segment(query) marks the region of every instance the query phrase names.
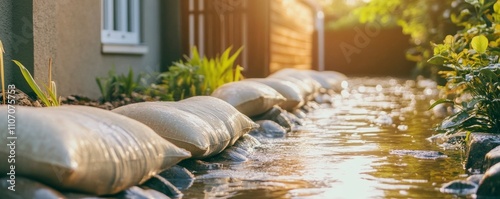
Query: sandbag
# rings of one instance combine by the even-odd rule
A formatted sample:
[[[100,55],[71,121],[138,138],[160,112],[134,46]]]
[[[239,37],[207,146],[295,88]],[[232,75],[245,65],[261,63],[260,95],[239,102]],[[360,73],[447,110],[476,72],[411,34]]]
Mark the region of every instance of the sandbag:
[[[234,82],[228,83],[220,87],[213,92],[212,96],[223,100],[227,102],[233,106],[239,111],[249,117],[257,115],[267,111],[275,105],[277,105],[287,100],[281,94],[272,88],[264,84],[256,82],[246,81],[240,81],[238,82]]]
[[[347,79],[347,78],[344,74],[334,71],[320,71],[322,72],[317,72],[316,75],[325,78],[330,85],[333,91],[341,91],[342,89],[341,85],[342,81],[346,81]]]
[[[88,193],[100,195],[116,193],[135,185],[143,183],[152,176],[190,156],[189,152],[179,148],[161,138],[150,128],[139,122],[124,116],[108,111],[96,108],[81,106],[68,106],[44,108],[37,108],[17,106],[14,113],[16,126],[15,155],[15,171],[16,175],[28,177],[58,189]],[[7,130],[7,106],[0,106],[0,136],[6,138],[10,136]],[[0,159],[7,160],[8,155],[12,151],[7,147],[1,147],[0,152]],[[0,172],[5,173],[10,172],[10,164],[0,164]],[[1,145],[6,146],[13,140],[1,139]]]
[[[217,98],[208,96],[193,97],[177,102],[147,102],[125,105],[112,111],[135,119],[142,122],[155,130],[159,135],[175,144],[179,147],[184,148],[192,153],[193,158],[202,159],[210,157],[219,153],[229,146],[234,144],[238,138],[247,133],[254,128],[259,127],[254,122],[244,115],[239,112],[229,104]]]
[[[321,84],[314,79],[309,76],[305,70],[301,70],[290,68],[287,68],[277,71],[269,76],[271,78],[278,78],[280,79],[284,77],[290,77],[300,81],[304,83],[305,86],[307,86],[307,91],[308,96],[310,96],[317,92],[318,92],[321,87]]]
[[[63,194],[56,190],[41,183],[23,177],[17,176],[13,184],[10,183],[11,180],[8,178],[0,178],[0,195],[2,198],[15,199],[60,199],[67,198]]]
[[[218,98],[209,96],[195,96],[179,101],[179,103],[175,105],[178,108],[187,112],[190,112],[199,116],[203,119],[207,119],[211,117],[215,117],[224,123],[229,132],[231,139],[230,145],[232,145],[242,136],[246,134],[253,129],[258,127],[258,125],[245,115],[240,112],[230,104]]]
[[[185,149],[191,152],[192,158],[204,158],[209,157],[218,153],[225,149],[231,141],[231,137],[227,129],[221,121],[213,120],[204,120],[194,114],[180,110],[169,105],[177,102],[163,102],[165,105],[161,105],[156,102],[144,102],[126,105],[113,110],[112,111],[116,113],[121,114],[141,122],[152,128],[155,132],[163,138],[169,141],[178,147]],[[211,125],[210,122],[218,122],[214,125]]]
[[[279,104],[280,107],[288,111],[292,111],[297,108],[304,104],[304,100],[301,94],[301,92],[297,85],[296,85],[289,81],[267,78],[249,78],[251,79],[246,79],[243,81],[253,81],[265,84],[270,87],[274,89],[286,98],[286,101]]]

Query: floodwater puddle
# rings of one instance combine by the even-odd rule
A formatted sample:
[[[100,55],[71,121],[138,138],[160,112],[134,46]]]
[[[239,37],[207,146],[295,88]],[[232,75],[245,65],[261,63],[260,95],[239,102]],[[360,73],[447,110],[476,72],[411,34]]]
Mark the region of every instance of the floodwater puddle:
[[[183,191],[185,198],[349,198],[454,198],[453,195],[441,193],[439,189],[444,184],[464,174],[461,163],[461,150],[445,150],[425,139],[436,133],[432,129],[433,125],[439,122],[428,109],[430,100],[437,98],[435,84],[423,84],[410,80],[390,78],[352,78],[345,84],[343,91],[330,99],[332,105],[322,105],[307,115],[304,124],[282,138],[260,138],[262,145],[255,149],[246,162],[234,163],[224,163],[223,168],[194,173],[197,178],[191,187]]]

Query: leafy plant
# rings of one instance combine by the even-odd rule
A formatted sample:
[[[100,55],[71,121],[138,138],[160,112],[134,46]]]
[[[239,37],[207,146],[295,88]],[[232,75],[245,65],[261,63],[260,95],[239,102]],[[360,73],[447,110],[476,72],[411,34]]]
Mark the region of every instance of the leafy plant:
[[[447,117],[436,129],[438,132],[449,133],[453,133],[461,131],[500,133],[500,104],[500,64],[493,64],[486,67],[478,68],[468,68],[458,69],[460,75],[454,77],[454,81],[466,85],[467,90],[465,90],[471,94],[471,99],[456,105],[459,109],[459,111],[452,115]],[[454,103],[450,100],[442,99],[433,104],[431,108],[438,104],[445,103]]]
[[[465,28],[452,35],[447,35],[442,44],[434,44],[434,56],[428,60],[430,63],[444,66],[449,70],[443,70],[439,73],[446,78],[447,82],[443,89],[448,94],[455,96],[455,100],[449,99],[440,99],[430,107],[443,103],[454,103],[460,100],[464,101],[455,105],[461,110],[446,118],[436,130],[447,133],[453,133],[461,130],[477,132],[479,131],[483,132],[500,133],[500,114],[498,111],[500,107],[500,86],[498,82],[500,75],[499,63],[500,47],[500,1],[476,0],[465,1],[470,4],[474,9],[473,11],[466,11],[457,16],[451,18],[455,23]],[[462,99],[464,94],[470,95],[469,99]]]
[[[51,74],[52,62],[50,58],[49,63],[49,82],[47,86],[46,87],[47,92],[43,92],[25,66],[22,65],[19,61],[15,60],[12,61],[19,67],[24,78],[30,87],[35,93],[45,106],[59,106],[60,104],[60,99],[57,95],[57,90],[55,82],[51,80]]]
[[[184,99],[192,96],[201,95],[203,92],[202,88],[203,76],[198,74],[199,66],[194,66],[189,63],[185,63],[181,61],[173,63],[175,64],[169,68],[169,72],[162,74],[164,78],[165,82],[168,86],[169,93],[172,97],[172,99],[176,101]]]
[[[244,68],[238,65],[234,68],[234,63],[238,56],[242,50],[242,47],[237,50],[234,54],[230,56],[230,54],[232,47],[227,48],[220,57],[212,58],[200,57],[196,47],[193,47],[191,50],[192,57],[186,58],[189,63],[194,66],[199,66],[198,74],[202,75],[204,78],[201,90],[203,91],[205,95],[210,95],[214,90],[223,85],[229,82],[238,81],[242,79],[241,72]]]
[[[216,89],[226,83],[241,80],[243,77],[241,73],[243,68],[238,65],[235,68],[234,63],[242,49],[243,48],[238,49],[235,53],[230,55],[232,48],[230,47],[223,52],[222,55],[213,58],[201,57],[196,47],[191,48],[191,57],[185,56],[185,61],[174,62],[172,66],[169,67],[169,71],[163,73],[158,76],[158,83],[152,85],[146,90],[146,94],[150,95],[154,97],[158,97],[162,100],[171,100],[178,101],[192,96],[201,95],[209,95]]]
[[[436,74],[439,69],[426,61],[432,56],[432,49],[431,42],[438,42],[446,35],[456,31],[456,26],[447,19],[450,14],[464,9],[466,6],[459,1],[453,0],[441,0],[437,1],[433,0],[371,0],[365,5],[353,11],[359,18],[360,22],[365,23],[378,23],[382,25],[396,24],[402,28],[402,32],[410,37],[411,48],[407,50],[406,57],[408,60],[416,62],[418,71],[422,74],[427,73],[435,79],[439,79]]]
[[[132,93],[138,90],[140,82],[141,76],[140,74],[137,78],[138,79],[134,79],[134,73],[131,67],[126,75],[124,74],[117,75],[114,68],[108,72],[108,77],[97,77],[96,82],[98,86],[102,96],[102,101],[109,102],[114,100],[118,100],[124,97],[132,97]]]

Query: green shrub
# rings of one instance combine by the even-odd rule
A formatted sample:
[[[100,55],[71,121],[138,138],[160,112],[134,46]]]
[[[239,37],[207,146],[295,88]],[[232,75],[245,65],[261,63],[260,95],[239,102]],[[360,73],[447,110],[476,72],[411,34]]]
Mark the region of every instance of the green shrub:
[[[378,23],[382,25],[396,24],[402,28],[402,33],[411,37],[410,43],[412,47],[407,50],[406,57],[408,60],[416,62],[416,71],[420,74],[430,75],[433,79],[438,79],[437,72],[440,68],[426,62],[432,55],[432,49],[431,42],[440,42],[445,35],[455,32],[457,27],[447,19],[447,15],[460,11],[468,7],[461,2],[454,0],[371,0],[365,5],[353,11],[359,18],[360,22],[365,23]]]
[[[231,47],[227,48],[221,55],[214,58],[201,57],[196,47],[191,48],[191,57],[185,56],[185,61],[174,62],[172,66],[170,66],[168,71],[157,76],[155,84],[152,84],[146,89],[145,94],[155,97],[159,97],[160,100],[173,101],[181,100],[192,96],[205,95],[209,95],[216,89],[226,83],[241,80],[243,77],[241,73],[243,68],[238,65],[235,68],[234,63],[242,49],[243,48],[238,49],[234,54],[230,54],[232,49]]]
[[[450,96],[455,96],[455,99],[442,99],[433,104],[431,108],[438,104],[445,103],[454,103],[460,101],[464,101],[456,105],[459,110],[454,114],[448,117],[437,128],[438,132],[453,133],[463,130],[473,132],[483,132],[500,133],[500,95],[500,85],[498,81],[500,77],[499,61],[500,51],[500,1],[476,0],[467,0],[474,9],[473,11],[462,11],[461,14],[451,18],[454,22],[465,28],[459,31],[454,35],[447,35],[442,44],[434,44],[434,56],[428,60],[430,63],[445,66],[448,70],[439,71],[447,80],[447,82],[443,89]],[[471,95],[464,100],[464,94]]]
[[[191,51],[192,56],[190,58],[186,58],[188,63],[194,66],[199,66],[197,73],[204,77],[201,88],[202,94],[206,95],[210,95],[214,90],[223,85],[227,83],[241,80],[243,76],[242,77],[241,71],[244,69],[238,65],[235,68],[234,63],[235,61],[242,50],[242,47],[237,50],[232,56],[230,54],[232,47],[227,48],[219,58],[219,56],[215,58],[200,57],[196,47],[193,47]]]
[[[117,75],[114,68],[108,72],[108,77],[97,77],[96,82],[98,86],[101,93],[101,100],[105,102],[111,102],[109,101],[119,100],[123,98],[123,96],[131,98],[133,92],[138,90],[142,76],[140,75],[134,80],[134,73],[131,67],[127,75],[123,74]]]
[[[456,105],[458,107],[458,111],[454,114],[444,119],[444,121],[438,126],[436,130],[443,133],[453,133],[461,131],[500,133],[500,105],[500,64],[494,64],[487,67],[477,68],[475,69],[471,68],[457,69],[460,75],[454,76],[454,81],[467,87],[465,91],[471,94],[471,99],[465,101]],[[454,103],[450,100],[443,99],[436,102],[431,108],[436,105],[442,103]]]
[[[175,63],[169,67],[169,71],[164,73],[160,74],[160,79],[162,79],[162,84],[159,84],[160,91],[161,90],[167,91],[163,95],[159,95],[162,100],[172,100],[177,101],[193,96],[200,95],[205,92],[202,89],[203,76],[197,73],[199,66],[194,66],[187,62],[180,61]]]

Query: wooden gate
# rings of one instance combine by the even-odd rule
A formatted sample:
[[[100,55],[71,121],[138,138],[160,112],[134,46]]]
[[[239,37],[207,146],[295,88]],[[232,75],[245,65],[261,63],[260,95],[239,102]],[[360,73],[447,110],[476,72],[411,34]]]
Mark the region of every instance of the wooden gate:
[[[227,47],[233,46],[234,51],[241,46],[245,47],[236,63],[246,68],[244,72],[246,77],[264,77],[277,70],[288,67],[303,68],[311,68],[313,61],[313,50],[314,18],[315,12],[312,7],[300,0],[183,0],[181,5],[182,13],[182,42],[184,54],[190,54],[190,46],[197,46],[201,54],[212,57],[224,51]]]

